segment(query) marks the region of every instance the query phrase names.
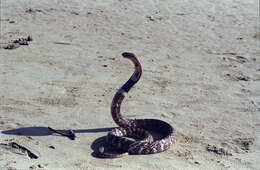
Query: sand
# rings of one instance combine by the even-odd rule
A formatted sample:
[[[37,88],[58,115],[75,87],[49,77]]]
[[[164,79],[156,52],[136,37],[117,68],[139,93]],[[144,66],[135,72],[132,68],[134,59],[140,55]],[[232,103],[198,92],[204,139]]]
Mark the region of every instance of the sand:
[[[117,169],[142,170],[146,169],[186,170],[255,169],[259,169],[260,161],[260,47],[259,2],[255,0],[218,1],[214,0],[188,1],[162,0],[149,1],[145,0],[47,0],[43,1],[23,0],[1,1],[0,88],[0,170],[23,170],[34,169],[57,170],[81,170]],[[116,159],[98,159],[95,154],[97,147],[101,145],[108,131],[117,126],[113,121],[110,114],[110,106],[113,96],[119,87],[129,78],[133,71],[133,64],[122,57],[121,52],[133,52],[138,56],[143,68],[143,74],[140,80],[127,96],[122,106],[123,115],[130,118],[154,118],[163,120],[173,125],[177,132],[177,142],[167,152],[151,155],[131,155]],[[73,140],[48,131],[48,126],[57,129],[74,130],[77,138]],[[31,36],[32,41],[27,41],[27,36]]]

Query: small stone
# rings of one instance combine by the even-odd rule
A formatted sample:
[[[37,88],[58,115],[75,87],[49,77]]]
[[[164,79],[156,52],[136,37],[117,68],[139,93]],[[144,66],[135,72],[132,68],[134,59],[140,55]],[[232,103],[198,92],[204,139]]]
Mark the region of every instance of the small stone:
[[[240,80],[245,81],[249,81],[249,77],[245,76],[238,76],[237,79]]]
[[[44,165],[40,164],[36,165],[40,168],[44,168]]]
[[[30,8],[28,9],[24,12],[29,13],[31,13],[35,11]]]
[[[28,168],[32,169],[34,169],[38,168],[34,165],[33,165]]]
[[[182,13],[176,13],[176,15],[179,15],[182,16],[186,14]]]
[[[23,40],[22,40],[18,43],[21,45],[29,45],[27,41]]]
[[[71,14],[78,15],[79,15],[79,13],[74,11],[72,12],[71,13]]]
[[[32,41],[33,39],[31,38],[33,37],[29,35],[27,38],[27,41]]]
[[[146,16],[146,19],[147,17],[150,21],[154,21],[156,19],[152,16]]]
[[[18,43],[10,43],[12,44],[8,44],[5,48],[4,46],[4,49],[9,49],[9,50],[18,48],[19,46],[20,48],[20,44]]]
[[[251,90],[245,89],[241,89],[242,92],[249,93],[250,91]]]
[[[55,147],[51,145],[52,146],[48,146],[50,147],[48,148],[55,149]]]
[[[99,147],[99,151],[100,153],[104,153],[104,147]]]
[[[115,58],[113,57],[109,58],[112,60],[115,60]]]

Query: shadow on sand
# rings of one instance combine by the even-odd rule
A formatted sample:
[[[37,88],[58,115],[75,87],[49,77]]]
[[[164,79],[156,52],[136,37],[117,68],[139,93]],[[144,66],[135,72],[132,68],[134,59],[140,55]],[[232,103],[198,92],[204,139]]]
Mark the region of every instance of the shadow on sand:
[[[47,127],[43,127],[35,126],[33,127],[28,127],[20,128],[9,130],[1,131],[2,134],[10,135],[27,136],[46,136],[51,135],[56,133],[52,131]],[[113,127],[109,127],[111,128],[104,128],[86,129],[78,129],[72,131],[76,134],[79,133],[93,133],[106,132],[110,131],[115,128]],[[93,151],[91,155],[94,157],[97,157],[97,151],[100,146],[104,145],[105,141],[105,136],[104,136],[97,139],[91,144],[91,148]],[[64,133],[68,132],[68,130],[56,130],[63,133]]]

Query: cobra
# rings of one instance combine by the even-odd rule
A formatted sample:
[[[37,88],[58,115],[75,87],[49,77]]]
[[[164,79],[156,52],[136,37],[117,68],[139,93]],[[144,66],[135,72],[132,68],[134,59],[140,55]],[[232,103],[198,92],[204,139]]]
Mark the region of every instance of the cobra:
[[[118,149],[124,152],[119,154],[106,153],[104,146],[99,147],[98,156],[104,158],[116,158],[121,157],[128,154],[153,154],[165,151],[170,148],[171,145],[175,143],[176,139],[176,133],[174,129],[171,125],[164,121],[156,119],[131,119],[123,117],[120,112],[120,107],[122,102],[125,97],[125,93],[128,93],[133,86],[138,82],[142,74],[142,69],[141,65],[136,56],[132,53],[128,52],[123,52],[122,56],[132,61],[135,67],[135,71],[129,79],[116,93],[112,101],[111,108],[111,113],[112,117],[115,122],[119,127],[114,129],[107,134],[106,140],[107,144]],[[153,140],[153,138],[149,131],[154,131],[161,134],[163,136],[157,140]],[[130,137],[140,139],[138,140],[131,140],[124,137]]]

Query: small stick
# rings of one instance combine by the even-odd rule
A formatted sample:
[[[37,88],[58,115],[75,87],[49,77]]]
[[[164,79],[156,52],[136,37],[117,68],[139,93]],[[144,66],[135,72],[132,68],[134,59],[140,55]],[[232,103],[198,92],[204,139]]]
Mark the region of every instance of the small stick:
[[[63,136],[65,136],[71,139],[71,140],[75,140],[76,136],[73,130],[69,130],[68,133],[63,133],[50,127],[48,127],[48,129]]]
[[[28,156],[32,159],[37,159],[40,157],[36,154],[35,154],[27,148],[15,142],[11,142],[7,144],[3,143],[0,143],[0,145],[8,146],[13,148],[21,150],[22,152],[26,152]]]

